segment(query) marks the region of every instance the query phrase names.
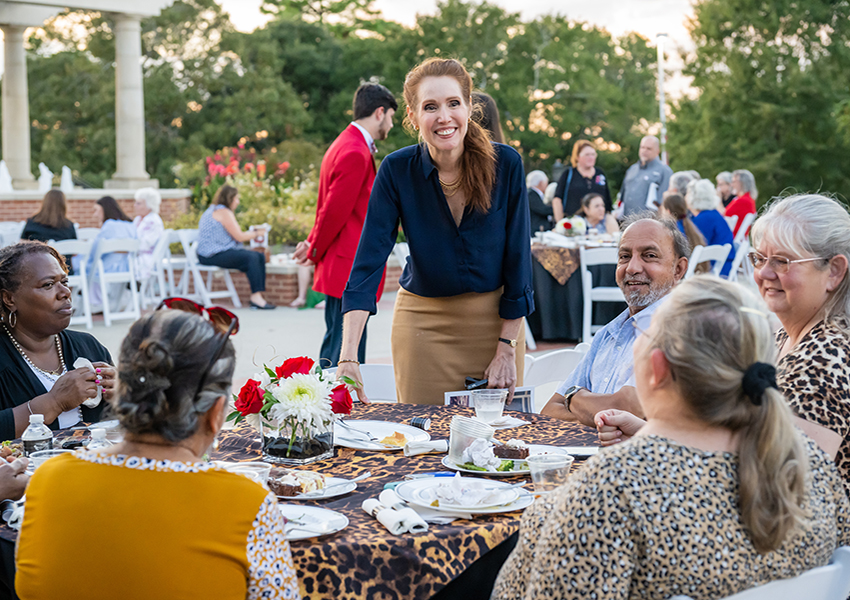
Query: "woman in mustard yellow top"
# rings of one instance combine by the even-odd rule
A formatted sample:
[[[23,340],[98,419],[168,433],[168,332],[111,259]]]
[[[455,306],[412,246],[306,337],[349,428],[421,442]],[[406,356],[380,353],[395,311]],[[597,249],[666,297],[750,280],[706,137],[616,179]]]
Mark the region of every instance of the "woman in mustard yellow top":
[[[275,496],[242,475],[225,472],[202,460],[223,423],[235,359],[232,343],[199,316],[176,310],[157,311],[135,322],[121,347],[118,390],[112,407],[125,433],[124,441],[115,447],[64,455],[42,465],[30,480],[17,555],[16,591],[22,600],[54,599],[185,599],[299,598],[299,589]],[[227,334],[236,329],[234,316]]]

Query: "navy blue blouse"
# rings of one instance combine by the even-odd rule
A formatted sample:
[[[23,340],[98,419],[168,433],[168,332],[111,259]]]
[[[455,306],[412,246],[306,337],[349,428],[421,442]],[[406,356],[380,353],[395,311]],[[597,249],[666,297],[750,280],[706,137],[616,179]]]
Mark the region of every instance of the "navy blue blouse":
[[[494,144],[497,155],[496,183],[492,192],[492,203],[488,214],[466,208],[459,228],[455,223],[439,182],[437,169],[424,145],[409,146],[387,156],[381,164],[373,186],[367,214],[353,267],[342,299],[343,311],[364,310],[376,313],[376,293],[383,274],[384,266],[395,242],[400,221],[410,247],[410,254],[399,283],[409,292],[423,297],[444,297],[470,293],[487,293],[504,287],[499,310],[502,319],[515,319],[527,316],[534,311],[531,268],[529,212],[523,165],[519,154],[507,145]]]

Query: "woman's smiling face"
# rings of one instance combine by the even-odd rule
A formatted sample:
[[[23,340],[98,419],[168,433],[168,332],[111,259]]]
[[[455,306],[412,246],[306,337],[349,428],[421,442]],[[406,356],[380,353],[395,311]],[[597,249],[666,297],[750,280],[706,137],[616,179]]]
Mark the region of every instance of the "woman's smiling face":
[[[439,77],[427,77],[422,80],[417,91],[418,105],[414,110],[408,109],[411,120],[415,126],[418,126],[422,137],[428,145],[438,151],[449,152],[463,146],[463,141],[466,135],[471,111],[469,98],[464,98],[459,82],[448,75]]]

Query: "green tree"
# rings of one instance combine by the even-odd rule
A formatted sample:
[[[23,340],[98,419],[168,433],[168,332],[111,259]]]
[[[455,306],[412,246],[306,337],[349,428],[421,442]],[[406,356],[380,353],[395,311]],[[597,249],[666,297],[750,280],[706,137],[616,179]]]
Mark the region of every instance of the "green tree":
[[[687,58],[685,73],[692,76],[699,98],[682,100],[675,108],[675,118],[670,127],[671,166],[677,169],[693,168],[710,177],[720,171],[746,167],[755,174],[762,202],[783,191],[816,191],[845,192],[850,182],[845,160],[850,148],[850,104],[850,3],[827,0],[810,0],[801,3],[790,0],[702,0],[695,5],[695,16],[690,25],[697,51]]]

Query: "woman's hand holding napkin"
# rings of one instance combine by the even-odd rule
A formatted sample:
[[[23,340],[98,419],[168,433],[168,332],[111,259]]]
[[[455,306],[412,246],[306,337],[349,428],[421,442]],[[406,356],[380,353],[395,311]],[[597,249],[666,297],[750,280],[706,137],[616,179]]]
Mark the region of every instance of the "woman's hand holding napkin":
[[[404,447],[404,456],[409,457],[427,453],[444,453],[448,451],[448,442],[445,440],[432,440],[419,442],[412,441],[407,443]]]
[[[97,392],[95,397],[85,400],[82,405],[89,408],[94,408],[98,406],[102,398],[103,389],[100,381],[97,386]],[[87,359],[79,356],[73,364],[74,369],[86,368],[96,373],[96,369],[92,363]]]

